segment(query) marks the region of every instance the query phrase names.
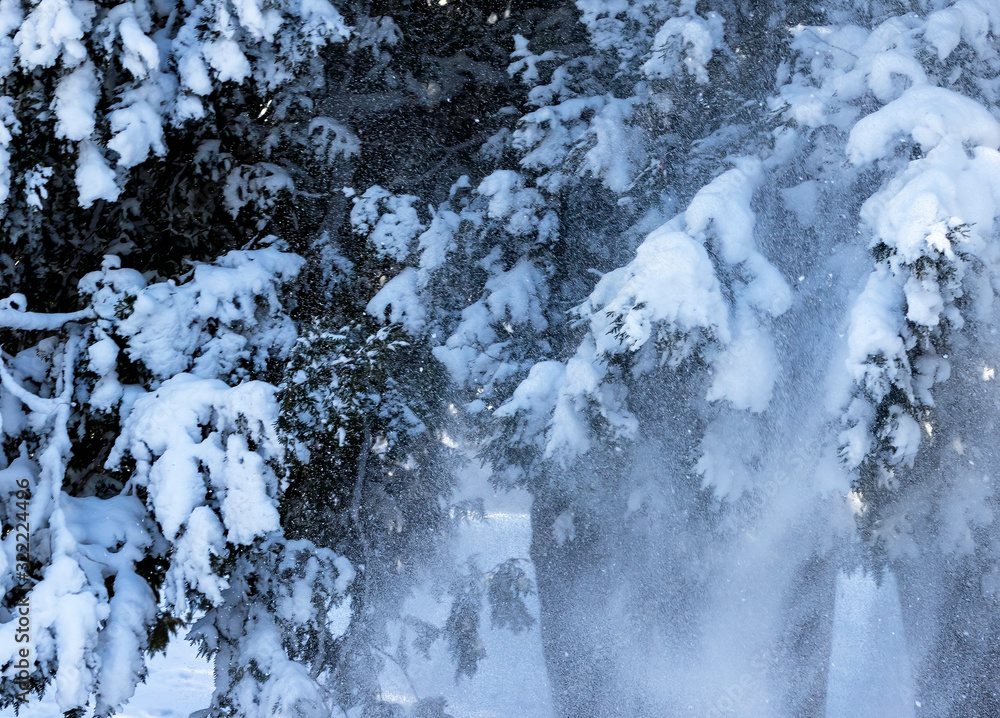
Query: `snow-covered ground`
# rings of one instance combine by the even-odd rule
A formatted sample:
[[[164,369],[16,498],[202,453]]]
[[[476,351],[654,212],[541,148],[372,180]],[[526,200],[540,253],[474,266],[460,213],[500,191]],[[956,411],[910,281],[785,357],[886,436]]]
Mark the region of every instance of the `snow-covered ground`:
[[[455,670],[441,641],[432,646],[429,660],[415,659],[409,671],[409,682],[399,670],[387,672],[384,680],[387,689],[403,703],[434,695],[444,695],[448,703],[448,712],[463,718],[552,718],[550,693],[538,632],[538,611],[537,596],[531,596],[527,606],[537,621],[531,630],[518,634],[505,630],[492,630],[488,618],[484,615],[481,626],[482,637],[487,656],[474,676],[454,681]],[[530,542],[529,496],[524,492],[493,496],[483,477],[466,477],[463,498],[485,495],[485,520],[468,522],[460,530],[455,551],[457,560],[463,563],[471,557],[481,569],[488,569],[509,558],[528,558]],[[448,608],[428,595],[417,594],[407,603],[406,612],[437,625],[444,625]]]
[[[841,575],[837,589],[827,711],[827,718],[913,718],[915,712],[895,580],[889,574],[879,587],[870,577]],[[551,700],[537,627],[520,634],[492,629],[484,615],[482,633],[487,655],[475,676],[454,681],[454,667],[440,642],[433,646],[429,660],[415,659],[406,675],[389,663],[384,676],[385,698],[408,705],[425,696],[445,695],[450,713],[463,718],[552,718]],[[213,681],[212,668],[187,642],[175,641],[166,655],[152,659],[149,677],[122,714],[122,718],[182,718],[209,705]],[[455,556],[460,562],[472,557],[485,569],[509,558],[528,556],[530,533],[528,495],[519,493],[496,497],[474,476],[463,492],[466,496],[486,494],[484,521],[469,522],[460,529]],[[441,626],[448,608],[428,594],[415,594],[408,604],[407,612]],[[51,697],[20,712],[24,718],[57,718],[61,714]],[[538,603],[533,596],[528,606],[537,619]],[[0,711],[0,718],[13,718],[13,710]]]
[[[852,575],[840,575],[837,586],[826,718],[913,718],[916,713],[896,581],[888,572],[879,586],[872,577],[859,573]]]
[[[192,712],[205,708],[209,702],[214,682],[212,666],[198,655],[194,647],[183,641],[174,641],[165,655],[158,655],[151,660],[149,675],[145,683],[139,686],[131,702],[121,713],[117,714],[119,718],[187,718]],[[20,718],[59,718],[62,714],[51,694],[44,701],[31,704],[20,711]],[[14,709],[0,711],[1,718],[14,718]]]
[[[440,641],[432,647],[429,660],[415,659],[407,677],[390,663],[386,668],[384,698],[406,704],[428,696],[445,695],[450,713],[463,718],[552,718],[551,703],[536,622],[534,629],[520,634],[491,629],[488,618],[483,616],[482,635],[487,655],[475,676],[454,681],[454,667]],[[166,655],[154,657],[146,683],[140,687],[120,718],[183,718],[208,706],[213,688],[213,667],[197,654],[196,649],[183,641],[174,641]],[[487,569],[509,558],[527,558],[530,539],[529,498],[525,492],[494,496],[479,472],[471,472],[459,498],[485,495],[485,520],[465,523],[459,531],[455,557],[462,562],[473,556],[480,567]],[[442,626],[448,608],[428,595],[415,595],[408,604],[407,612]],[[21,718],[57,718],[62,715],[52,696],[21,711]],[[533,596],[528,608],[538,620],[537,599]],[[14,710],[0,711],[0,718],[14,718]]]

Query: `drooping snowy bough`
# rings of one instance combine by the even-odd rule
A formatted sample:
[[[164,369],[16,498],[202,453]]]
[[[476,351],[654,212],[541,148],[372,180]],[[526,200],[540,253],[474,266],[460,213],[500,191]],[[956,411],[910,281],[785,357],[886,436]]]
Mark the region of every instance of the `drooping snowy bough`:
[[[224,603],[259,551],[299,567],[308,563],[301,545],[284,555],[278,508],[282,488],[278,473],[284,449],[276,430],[279,405],[274,382],[298,332],[284,309],[288,289],[304,262],[267,232],[279,199],[295,191],[289,147],[299,145],[335,163],[356,151],[357,139],[345,126],[323,117],[287,137],[281,150],[263,143],[256,153],[241,153],[239,144],[260,130],[247,115],[277,101],[284,115],[323,46],[346,42],[351,30],[341,13],[325,0],[285,3],[194,4],[102,3],[44,0],[31,3],[5,2],[0,10],[0,226],[0,271],[9,294],[0,308],[0,487],[4,529],[0,559],[0,667],[0,705],[20,704],[48,687],[60,709],[74,715],[89,706],[100,716],[120,710],[146,675],[145,660],[191,617]],[[343,603],[353,568],[338,557],[319,553],[331,570],[303,585],[332,609]],[[288,613],[268,649],[274,662],[288,649],[281,639],[309,618]],[[270,716],[276,705],[305,706],[312,696],[305,688],[261,709]],[[224,646],[204,630],[208,650]]]
[[[273,467],[282,454],[275,428],[278,407],[274,386],[259,380],[269,363],[283,358],[296,333],[279,302],[280,283],[294,279],[302,259],[274,248],[232,252],[211,264],[195,265],[186,281],[148,281],[137,271],[121,268],[119,258],[109,256],[102,270],[85,275],[79,284],[90,308],[69,316],[24,313],[4,323],[21,330],[63,330],[17,353],[3,356],[0,390],[5,446],[17,449],[3,471],[5,512],[24,526],[4,537],[4,592],[14,604],[27,603],[30,643],[16,640],[17,620],[4,623],[3,664],[15,667],[22,645],[31,647],[30,669],[24,681],[5,680],[7,701],[54,678],[56,699],[64,710],[83,708],[93,694],[98,715],[120,708],[145,674],[143,654],[165,641],[173,625],[199,607],[222,605],[230,571],[218,567],[246,562],[266,537],[280,542],[277,502],[281,489]],[[328,593],[331,607],[343,600],[344,587]],[[339,569],[346,577],[353,572],[348,563]]]
[[[0,198],[4,199],[0,267],[11,288],[0,306],[0,487],[4,516],[0,661],[6,679],[18,675],[18,606],[27,596],[32,636],[27,687],[51,686],[62,709],[115,710],[143,676],[145,652],[161,646],[172,625],[198,618],[193,637],[221,663],[211,716],[444,715],[443,700],[415,693],[404,707],[380,694],[380,674],[444,640],[464,677],[483,659],[479,614],[492,600],[494,622],[519,630],[531,624],[521,602],[532,584],[517,561],[487,572],[447,565],[450,517],[476,515],[476,505],[452,505],[456,445],[475,448],[499,487],[532,492],[532,551],[541,607],[541,634],[557,715],[801,715],[823,713],[838,570],[894,571],[901,591],[916,693],[926,710],[941,716],[995,715],[997,605],[996,388],[1000,123],[997,119],[1000,13],[990,2],[919,0],[904,14],[891,2],[753,3],[643,0],[513,3],[505,12],[484,1],[353,6],[324,3],[101,4],[45,0],[27,7],[0,1]],[[451,603],[436,625],[400,614],[417,585]],[[31,528],[24,552],[14,524],[22,515]],[[23,689],[6,681],[2,700],[15,703]]]
[[[392,311],[450,327],[434,352],[467,393],[466,411],[482,436],[499,485],[524,485],[534,494],[533,556],[539,576],[543,635],[558,715],[689,712],[780,716],[820,714],[824,707],[835,574],[862,564],[879,576],[886,565],[898,574],[912,643],[915,692],[941,715],[989,715],[997,701],[980,677],[995,674],[995,532],[992,478],[998,465],[987,434],[994,428],[997,97],[997,8],[971,0],[915,3],[906,15],[887,3],[834,3],[815,10],[773,1],[747,12],[733,3],[639,2],[577,2],[587,37],[567,51],[543,36],[516,38],[509,74],[530,86],[514,128],[499,131],[483,148],[492,164],[482,180],[456,184],[447,202],[431,209],[434,220],[385,301]],[[592,605],[614,605],[614,618],[590,615]]]
[[[358,136],[400,126],[399,112],[441,118],[446,102],[473,98],[506,75],[458,73],[470,59],[450,42],[456,21],[446,7],[405,7],[399,15],[323,0],[160,4],[17,0],[0,5],[0,266],[6,298],[0,306],[0,424],[3,552],[0,556],[0,706],[19,705],[46,690],[64,712],[106,715],[120,709],[146,675],[146,658],[181,632],[217,659],[217,687],[208,713],[220,716],[327,716],[336,711],[386,710],[379,679],[387,661],[405,666],[405,647],[388,645],[412,586],[430,581],[456,614],[440,627],[420,626],[421,636],[446,641],[465,675],[481,660],[478,608],[488,599],[523,629],[524,571],[459,569],[446,562],[453,466],[443,427],[448,390],[421,337],[422,321],[374,297],[401,254],[391,229],[353,227],[344,186],[372,178],[398,182],[400,165],[380,163]],[[476,136],[458,153],[448,146],[460,120],[440,123],[441,173],[466,161]],[[476,11],[463,40],[477,38],[484,53],[506,32]],[[419,715],[443,715],[444,700],[430,695],[414,702]],[[401,297],[412,291],[404,276],[390,283]],[[418,133],[393,138],[404,149]],[[436,74],[451,73],[443,93]],[[410,52],[421,41],[435,52]]]

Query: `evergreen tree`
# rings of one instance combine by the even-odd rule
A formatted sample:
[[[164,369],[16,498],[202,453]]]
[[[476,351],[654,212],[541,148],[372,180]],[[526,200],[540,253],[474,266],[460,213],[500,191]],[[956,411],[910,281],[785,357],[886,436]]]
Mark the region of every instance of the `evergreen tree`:
[[[497,489],[523,487],[532,493],[532,553],[541,607],[541,637],[558,716],[725,714],[800,716],[823,714],[837,570],[893,571],[899,579],[918,699],[936,716],[996,715],[996,533],[993,508],[997,255],[994,238],[998,211],[997,10],[977,0],[844,3],[808,9],[789,2],[661,1],[328,3],[324,1],[172,3],[0,0],[0,267],[6,284],[0,304],[0,592],[0,705],[17,705],[47,689],[69,715],[120,709],[146,674],[145,659],[184,627],[218,665],[210,716],[446,715],[442,696],[419,696],[407,710],[383,698],[380,677],[443,640],[461,677],[474,674],[483,656],[479,616],[517,632],[532,623],[523,601],[533,588],[522,562],[458,566],[449,554],[454,518],[478,513],[452,499],[468,446],[489,466]],[[428,586],[450,606],[439,626],[403,614],[410,592]],[[20,674],[19,605],[31,604],[31,656]]]
[[[1,395],[4,452],[4,677],[18,675],[17,603],[32,603],[32,655],[22,680],[3,683],[3,704],[19,704],[52,683],[59,707],[75,715],[92,699],[100,716],[118,710],[146,675],[145,656],[164,648],[172,633],[198,618],[192,636],[220,667],[210,715],[328,715],[333,709],[384,712],[378,681],[389,647],[387,629],[413,585],[429,578],[455,586],[454,618],[434,634],[451,645],[461,673],[476,670],[478,607],[489,598],[501,623],[523,629],[524,575],[513,565],[469,573],[446,562],[452,466],[445,443],[447,389],[421,338],[421,321],[374,297],[405,253],[407,226],[380,232],[371,206],[348,202],[345,185],[388,179],[398,168],[373,159],[405,155],[414,134],[395,132],[401,120],[434,136],[443,156],[437,171],[394,177],[430,194],[464,155],[454,133],[469,130],[445,106],[463,101],[470,112],[505,95],[506,75],[490,74],[491,55],[509,27],[475,7],[338,8],[321,3],[212,5],[8,7],[3,263],[10,293],[0,311],[4,350]],[[479,36],[478,48],[443,44],[438,55],[409,52],[451,36],[463,25]],[[431,696],[413,709],[421,716],[443,715],[444,702]],[[22,522],[30,527],[30,544],[22,546],[13,528]],[[364,195],[376,203],[392,196],[377,187]]]
[[[676,710],[726,692],[712,677],[759,673],[755,659],[768,656],[762,677],[741,700],[747,714],[812,715],[823,711],[835,571],[857,551],[878,576],[889,546],[909,596],[921,597],[920,570],[902,557],[944,566],[951,551],[971,555],[926,596],[913,626],[934,625],[950,648],[915,648],[918,690],[942,710],[990,714],[992,691],[931,667],[940,650],[958,651],[961,674],[990,675],[989,596],[961,618],[928,611],[967,595],[969,576],[988,576],[991,514],[983,482],[954,478],[931,450],[921,471],[914,464],[936,420],[959,428],[964,419],[938,409],[931,390],[948,377],[955,345],[988,347],[991,251],[978,232],[992,233],[995,215],[985,171],[996,145],[990,88],[992,11],[967,3],[897,17],[880,5],[830,7],[821,16],[779,4],[757,7],[578,3],[587,38],[571,34],[573,51],[518,37],[509,71],[530,83],[526,114],[483,148],[506,167],[485,176],[450,222],[462,239],[448,247],[480,276],[438,356],[469,393],[467,408],[481,432],[499,484],[526,484],[535,495],[533,557],[539,572],[543,639],[560,715]],[[619,691],[621,665],[635,662],[630,642],[646,643],[650,624],[656,625],[651,647],[668,656],[651,682],[681,685],[697,663],[697,688]],[[988,367],[977,355],[951,401],[967,407]],[[585,608],[600,603],[623,607],[626,620],[613,626]],[[831,338],[845,335],[846,365],[827,354]],[[830,386],[835,408],[815,404],[814,387]],[[848,529],[853,504],[862,541],[854,548]],[[870,278],[858,274],[869,248],[876,267]],[[735,615],[768,616],[736,626],[719,619]],[[747,534],[758,535],[765,548],[745,545]],[[638,542],[652,553],[621,550]],[[793,505],[797,521],[780,526]],[[817,308],[852,307],[846,315]]]

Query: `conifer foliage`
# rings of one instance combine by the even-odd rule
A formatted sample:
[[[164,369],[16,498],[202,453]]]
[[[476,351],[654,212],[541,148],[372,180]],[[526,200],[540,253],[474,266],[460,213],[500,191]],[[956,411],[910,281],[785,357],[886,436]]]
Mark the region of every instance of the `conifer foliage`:
[[[382,674],[441,641],[462,678],[482,665],[481,615],[514,632],[533,628],[525,601],[537,588],[541,638],[558,717],[718,713],[732,676],[754,676],[735,711],[751,717],[823,714],[836,573],[859,568],[898,576],[917,696],[934,716],[996,716],[998,593],[994,431],[1000,212],[999,10],[981,0],[831,3],[654,0],[345,2],[340,0],[0,0],[0,660],[2,708],[52,694],[65,715],[112,715],[146,676],[146,657],[185,635],[216,659],[217,682],[208,717],[446,716],[444,698],[422,695],[405,708],[382,695]],[[454,503],[464,464],[483,462],[498,490],[525,488],[532,496],[532,554],[484,569],[450,556],[455,519],[481,514],[475,502]],[[449,607],[438,626],[405,614],[406,599],[423,586]]]

